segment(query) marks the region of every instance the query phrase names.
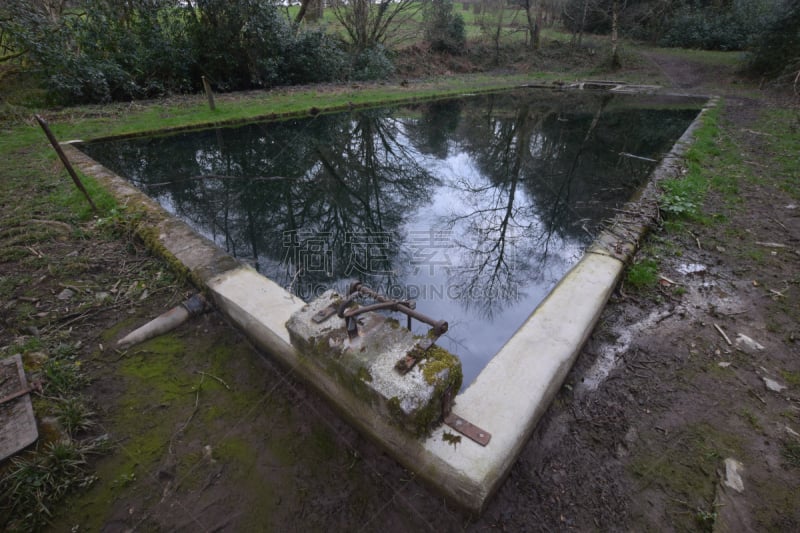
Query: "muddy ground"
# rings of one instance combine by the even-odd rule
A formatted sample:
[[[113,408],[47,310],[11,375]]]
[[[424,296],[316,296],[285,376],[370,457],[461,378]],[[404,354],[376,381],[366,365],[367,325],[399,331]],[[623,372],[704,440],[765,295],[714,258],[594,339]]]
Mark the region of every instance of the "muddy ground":
[[[779,171],[775,142],[758,130],[767,111],[783,103],[737,79],[732,67],[713,67],[654,52],[646,58],[673,87],[696,93],[723,94],[722,138],[740,148],[742,173],[734,192],[713,189],[703,208],[710,220],[653,230],[639,255],[657,259],[660,282],[642,291],[621,283],[563,387],[482,517],[461,515],[343,421],[288,370],[258,352],[216,313],[207,314],[168,335],[123,352],[112,347],[121,334],[181,301],[193,290],[112,221],[96,220],[84,223],[40,219],[37,212],[20,213],[12,197],[3,197],[5,251],[0,269],[4,285],[0,347],[24,352],[31,376],[41,373],[41,361],[60,349],[90,378],[84,390],[97,422],[77,435],[85,439],[106,436],[111,449],[91,459],[97,480],[52,510],[52,531],[435,531],[668,530],[788,531],[800,529],[800,308],[800,202]],[[723,484],[726,458],[741,462],[742,491]],[[53,187],[60,170],[55,166],[38,170],[48,176],[41,188]],[[57,424],[46,420],[42,440],[59,438]],[[36,335],[58,340],[37,345]],[[767,377],[781,390],[769,390]],[[722,173],[733,167],[720,163]]]

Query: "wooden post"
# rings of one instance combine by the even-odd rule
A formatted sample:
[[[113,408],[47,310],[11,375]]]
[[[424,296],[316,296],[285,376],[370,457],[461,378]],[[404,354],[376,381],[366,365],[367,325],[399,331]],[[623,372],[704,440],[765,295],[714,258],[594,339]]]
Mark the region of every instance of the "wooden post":
[[[205,76],[202,76],[202,81],[208,100],[211,111],[215,111],[215,105],[214,96],[210,85],[207,80]]]
[[[47,123],[40,115],[36,114],[35,117],[38,122],[44,131],[48,139],[58,155],[60,159],[70,175],[75,185],[84,195],[95,213],[98,210],[92,199],[77,175],[72,166],[49,127]]]

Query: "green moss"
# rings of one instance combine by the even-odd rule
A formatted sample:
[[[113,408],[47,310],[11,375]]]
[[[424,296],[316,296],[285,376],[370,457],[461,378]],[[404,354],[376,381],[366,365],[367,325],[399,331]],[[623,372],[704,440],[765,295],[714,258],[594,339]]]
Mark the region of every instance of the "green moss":
[[[361,380],[362,381],[368,382],[372,382],[373,378],[369,371],[364,367],[363,366],[358,368],[357,374],[357,378]]]
[[[782,371],[781,370],[781,374],[784,380],[791,386],[800,387],[800,372]]]
[[[434,344],[426,353],[425,359],[419,363],[420,368],[427,383],[434,387],[431,402],[415,411],[411,416],[411,420],[403,413],[398,398],[392,398],[389,402],[389,412],[402,424],[406,427],[410,426],[413,433],[420,438],[428,436],[433,428],[440,423],[444,411],[448,409],[453,396],[460,388],[463,377],[460,361],[453,355]]]
[[[159,256],[166,262],[168,266],[178,277],[178,281],[189,280],[197,287],[203,287],[206,285],[168,250],[161,242],[159,238],[159,231],[154,227],[143,224],[136,224],[135,229],[136,234],[141,238],[147,248],[155,255]]]
[[[455,448],[461,441],[461,436],[446,431],[443,433],[442,440],[450,444]]]
[[[243,440],[239,438],[232,437],[228,437],[218,444],[212,452],[212,457],[217,460],[224,462],[235,462],[240,468],[251,469],[255,464],[257,455],[254,449]]]
[[[661,441],[663,447],[659,445],[651,448],[637,448],[637,452],[631,459],[630,468],[634,476],[648,484],[656,484],[664,489],[670,497],[676,501],[703,502],[702,508],[712,508],[717,480],[717,470],[724,457],[743,457],[743,451],[737,436],[704,423],[687,426],[673,436],[669,442]],[[682,510],[674,510],[668,518],[680,529],[695,530],[694,518]]]
[[[399,398],[395,396],[391,398],[387,401],[387,406],[391,416],[397,420],[402,420],[404,417],[404,413],[401,407]]]
[[[316,464],[333,460],[336,456],[338,452],[338,445],[333,435],[328,429],[323,426],[315,426],[312,430],[308,447],[313,459],[316,460],[312,462]]]
[[[449,370],[448,374],[445,378],[449,385],[453,385],[456,391],[460,389],[463,376],[461,368],[461,364],[457,357],[437,345],[434,345],[426,351],[426,356],[424,361],[420,363],[421,369],[427,383],[436,386],[443,378],[442,374],[444,370]]]

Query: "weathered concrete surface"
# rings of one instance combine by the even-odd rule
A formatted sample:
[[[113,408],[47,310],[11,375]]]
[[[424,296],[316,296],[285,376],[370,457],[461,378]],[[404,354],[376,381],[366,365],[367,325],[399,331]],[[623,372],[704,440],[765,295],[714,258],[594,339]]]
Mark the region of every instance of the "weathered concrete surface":
[[[425,443],[426,451],[442,458],[458,472],[461,479],[453,482],[451,489],[464,504],[471,508],[480,509],[499,486],[535,426],[561,385],[602,310],[623,268],[623,263],[612,257],[591,253],[574,267],[479,375],[469,388],[457,397],[453,412],[490,432],[493,440],[486,449],[464,439],[456,449],[444,442],[440,429]]]
[[[98,180],[117,200],[119,204],[126,207],[131,213],[141,217],[137,220],[135,229],[154,252],[165,257],[176,270],[182,270],[187,274],[199,285],[204,285],[208,279],[218,274],[238,267],[239,263],[212,242],[194,231],[189,225],[165,212],[158,203],[137,189],[126,180],[92,159],[71,144],[67,143],[61,146],[72,164],[82,172]]]
[[[347,388],[368,403],[382,415],[398,424],[412,435],[420,437],[427,436],[432,428],[440,424],[454,397],[461,387],[461,363],[456,357],[435,345],[408,373],[401,374],[395,368],[416,346],[420,339],[394,321],[374,312],[360,315],[359,335],[351,340],[346,332],[344,320],[335,315],[320,323],[313,321],[314,315],[332,305],[342,301],[342,297],[330,289],[294,314],[286,324],[293,345],[299,354],[329,373],[342,387]]]

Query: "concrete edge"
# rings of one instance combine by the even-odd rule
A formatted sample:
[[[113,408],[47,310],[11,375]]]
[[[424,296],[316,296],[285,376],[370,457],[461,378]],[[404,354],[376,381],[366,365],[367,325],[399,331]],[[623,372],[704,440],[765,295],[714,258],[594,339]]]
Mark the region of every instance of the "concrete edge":
[[[154,250],[189,273],[193,281],[208,291],[220,310],[261,348],[279,361],[330,401],[343,417],[387,450],[396,460],[467,511],[480,513],[504,480],[516,458],[558,390],[595,325],[624,268],[653,219],[657,216],[657,181],[674,175],[706,112],[717,103],[713,98],[703,109],[654,172],[638,199],[625,208],[642,208],[640,217],[616,216],[582,259],[574,266],[466,390],[457,396],[454,412],[493,434],[492,440],[486,448],[464,438],[457,444],[443,440],[444,433],[453,433],[445,426],[439,428],[425,441],[416,440],[380,418],[332,378],[307,361],[291,346],[285,324],[291,314],[305,304],[276,284],[233,259],[188,226],[165,212],[155,201],[69,144],[63,145],[66,154],[76,167],[99,180],[123,205],[132,205],[146,215],[137,230]]]

